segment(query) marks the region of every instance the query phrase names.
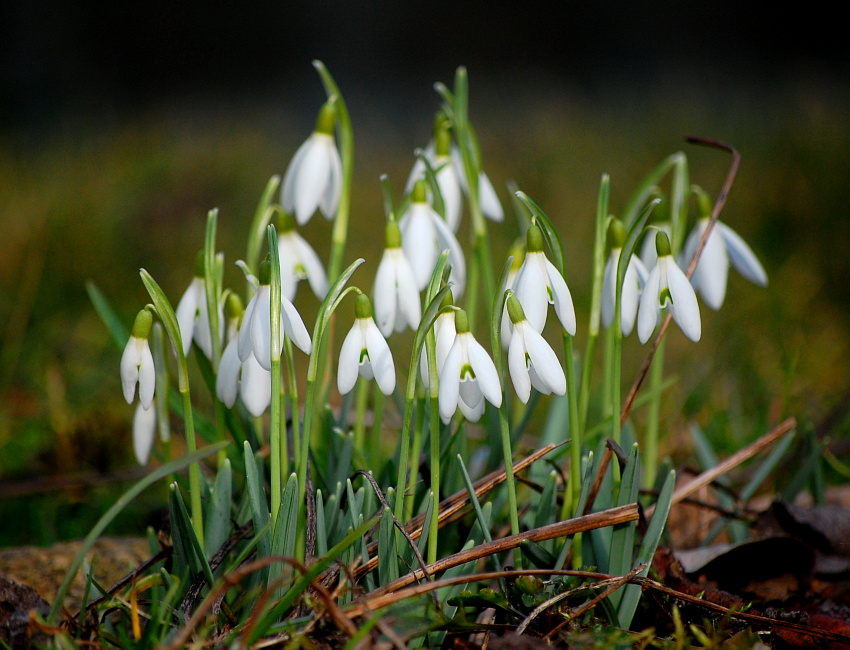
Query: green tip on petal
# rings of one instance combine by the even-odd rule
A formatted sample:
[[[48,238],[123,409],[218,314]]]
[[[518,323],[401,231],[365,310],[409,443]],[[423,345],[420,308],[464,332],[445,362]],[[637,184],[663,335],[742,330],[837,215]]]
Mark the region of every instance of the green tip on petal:
[[[229,292],[226,299],[225,307],[228,318],[232,319],[237,318],[241,318],[244,312],[243,302],[237,293]]]
[[[336,111],[334,103],[329,101],[322,106],[316,123],[315,132],[327,135],[334,135],[336,117]]]
[[[258,279],[260,285],[271,285],[271,262],[268,256],[260,263]]]
[[[467,313],[464,310],[460,309],[455,312],[455,323],[456,333],[459,334],[467,333],[470,331]]]
[[[196,254],[195,267],[195,277],[201,278],[205,278],[205,255],[203,250],[201,250]]]
[[[451,306],[453,303],[453,297],[451,289],[444,296],[442,300],[440,305],[441,309]],[[445,283],[441,283],[441,288],[445,286]]]
[[[507,299],[507,311],[512,323],[515,325],[525,320],[527,320],[519,300],[512,295]]]
[[[401,248],[401,236],[399,227],[396,221],[388,221],[386,226],[385,237],[385,244],[387,249]]]
[[[295,230],[296,226],[296,222],[292,215],[286,213],[283,209],[279,210],[278,229],[281,234]]]
[[[528,253],[542,252],[543,248],[543,236],[539,227],[533,222],[532,222],[528,229],[526,236],[526,249]]]
[[[138,339],[146,339],[149,337],[153,322],[153,315],[146,309],[139,311],[135,319],[132,331],[132,336]]]
[[[448,125],[444,120],[437,127],[435,133],[435,154],[439,157],[446,157],[450,155],[451,140],[451,136]]]
[[[666,233],[659,230],[656,234],[656,247],[657,257],[659,258],[671,255],[671,249],[669,239]]]
[[[357,319],[367,319],[372,317],[372,312],[371,303],[368,297],[365,293],[360,293],[357,297],[355,307],[355,314]]]
[[[609,240],[612,248],[622,248],[625,242],[627,234],[624,224],[618,219],[613,219],[610,224],[608,233],[609,235]]]
[[[411,195],[411,201],[414,203],[427,203],[427,187],[425,181],[420,179],[415,182]]]

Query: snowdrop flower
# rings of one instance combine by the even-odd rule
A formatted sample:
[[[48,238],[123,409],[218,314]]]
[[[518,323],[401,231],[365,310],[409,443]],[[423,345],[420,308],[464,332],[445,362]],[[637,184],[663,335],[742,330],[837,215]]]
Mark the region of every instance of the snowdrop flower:
[[[148,409],[140,402],[135,409],[132,428],[134,453],[139,464],[143,466],[147,465],[155,438],[157,419],[155,404],[153,402]]]
[[[425,157],[434,170],[437,182],[443,201],[445,212],[445,222],[453,233],[457,232],[460,222],[462,210],[462,198],[461,181],[451,155],[451,135],[441,119],[435,129],[435,138],[426,148],[424,152]],[[406,191],[411,192],[416,182],[424,177],[425,165],[421,159],[417,158],[408,178]]]
[[[327,102],[321,109],[314,132],[297,150],[288,167],[284,179],[281,198],[282,207],[287,214],[294,214],[299,225],[306,224],[318,208],[328,220],[334,218],[340,200],[342,185],[342,166],[340,156],[335,143],[334,134],[336,113],[332,102]]]
[[[387,341],[381,333],[372,317],[371,303],[365,294],[359,294],[355,306],[356,321],[343,341],[339,357],[337,383],[340,394],[345,395],[352,390],[359,375],[368,380],[374,378],[383,394],[388,396],[394,391],[396,378],[393,360]]]
[[[483,215],[492,221],[501,223],[504,219],[504,212],[500,202],[491,181],[482,169],[479,173],[478,186],[479,206]],[[458,147],[452,147],[452,158],[460,179],[460,183],[464,193],[469,194],[469,191],[463,164],[462,156]]]
[[[136,317],[131,334],[123,352],[120,364],[120,372],[124,397],[128,404],[132,404],[135,398],[136,387],[138,383],[140,404],[146,409],[150,409],[154,394],[156,381],[154,363],[148,340],[153,322],[153,318],[150,312],[145,309],[140,311]]]
[[[543,237],[539,227],[533,223],[528,227],[527,236],[526,255],[513,283],[513,289],[516,299],[520,302],[530,325],[538,332],[542,332],[546,322],[548,305],[552,304],[559,320],[566,331],[574,337],[576,330],[576,317],[570,293],[565,281],[554,265],[548,260],[543,252]],[[502,327],[503,346],[511,340],[509,328]],[[503,318],[503,326],[509,323]]]
[[[281,292],[290,302],[295,299],[298,281],[307,279],[313,292],[319,300],[323,300],[328,290],[328,280],[320,259],[314,250],[296,230],[294,221],[290,215],[284,213],[279,224],[280,228],[278,240],[280,262]]]
[[[251,299],[246,308],[238,339],[238,354],[240,361],[245,361],[251,353],[261,367],[268,371],[271,371],[271,343],[270,316],[271,310],[270,263],[267,258],[260,266],[260,278],[256,293]],[[281,295],[280,322],[280,346],[282,350],[284,333],[288,336],[297,347],[308,355],[312,349],[311,339],[297,310],[285,296]]]
[[[229,408],[233,408],[238,394],[251,415],[259,418],[268,408],[271,401],[271,373],[260,366],[254,355],[249,353],[244,361],[240,360],[238,351],[239,337],[239,324],[242,319],[243,311],[241,301],[237,295],[230,293],[227,302],[229,339],[222,356],[216,381],[216,395]]]
[[[403,251],[413,270],[418,291],[422,291],[428,286],[439,256],[444,249],[449,251],[448,261],[451,266],[450,280],[457,298],[463,294],[466,275],[465,259],[461,247],[453,233],[446,223],[427,202],[426,184],[421,178],[413,185],[412,200],[410,206],[399,222]]]
[[[451,309],[440,312],[434,323],[436,368],[438,377],[440,377],[447,357],[456,337],[455,310]],[[420,358],[420,372],[425,389],[430,388],[430,378],[426,350],[423,346]],[[444,299],[440,309],[448,307],[452,304],[452,292],[448,291]]]
[[[211,326],[207,302],[204,274],[204,255],[202,250],[196,258],[196,264],[195,277],[180,299],[176,309],[176,315],[181,335],[184,356],[188,356],[193,339],[207,358],[213,359]],[[219,324],[224,322],[223,309],[219,304]],[[223,331],[221,341],[223,342]]]
[[[501,406],[502,396],[500,381],[494,363],[483,347],[475,339],[469,330],[467,314],[462,310],[458,310],[455,315],[457,333],[439,376],[439,410],[442,421],[448,424],[458,407],[469,422],[478,422],[485,409],[485,399],[497,408]]]
[[[377,271],[373,290],[376,321],[381,333],[387,338],[393,331],[402,332],[407,326],[416,331],[421,317],[420,299],[413,270],[401,246],[401,236],[398,224],[391,220],[386,227],[386,247]]]
[[[768,280],[765,271],[753,252],[740,236],[725,224],[717,220],[709,236],[691,280],[693,286],[700,294],[707,305],[717,311],[724,303],[730,262],[744,278],[760,286],[767,286]],[[696,226],[686,240],[683,256],[685,269],[689,266],[694,256],[699,242],[709,223],[709,218],[698,219]]]
[[[688,338],[695,342],[699,341],[701,334],[701,323],[698,305],[693,287],[672,256],[668,237],[664,232],[656,232],[657,263],[651,271],[645,284],[640,300],[638,316],[638,336],[641,343],[645,343],[649,339],[660,319],[661,309],[668,308],[676,322]]]
[[[609,231],[613,241],[613,245],[604,269],[601,302],[601,312],[602,322],[605,328],[609,328],[613,322],[615,315],[616,284],[619,261],[626,234],[623,224],[618,220],[614,220]],[[638,257],[632,255],[628,263],[623,282],[621,301],[621,330],[624,337],[629,335],[633,329],[637,312],[641,287],[648,277],[649,272]]]
[[[557,356],[547,342],[526,318],[520,303],[514,295],[509,295],[507,302],[507,309],[513,326],[508,351],[508,365],[513,385],[518,396],[523,403],[528,403],[532,386],[543,394],[565,395],[566,391],[566,377]]]

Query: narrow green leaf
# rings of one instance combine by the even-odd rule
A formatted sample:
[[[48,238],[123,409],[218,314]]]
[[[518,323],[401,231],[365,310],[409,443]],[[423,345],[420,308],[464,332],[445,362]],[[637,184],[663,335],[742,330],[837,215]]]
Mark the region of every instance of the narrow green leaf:
[[[86,289],[88,294],[96,312],[106,327],[113,340],[118,348],[123,349],[129,338],[130,333],[115,313],[108,301],[92,281],[86,281]]]
[[[193,574],[203,572],[210,587],[214,586],[214,580],[211,569],[207,561],[200,541],[195,532],[180,490],[175,482],[170,486],[170,502],[173,495],[173,501],[171,510],[172,526],[176,523],[180,533],[181,541],[186,557],[190,559],[189,565]]]
[[[228,538],[231,528],[232,484],[232,472],[230,459],[225,459],[217,474],[212,492],[212,497],[205,515],[205,540],[207,557],[211,558]]]
[[[633,565],[634,543],[636,528],[636,522],[623,523],[612,527],[611,546],[608,567],[608,572],[614,575],[624,575],[630,571]],[[628,456],[621,480],[619,493],[616,505],[620,506],[637,502],[640,483],[640,462],[638,446],[634,444]],[[622,597],[622,590],[618,590],[609,597],[614,607],[617,607]]]
[[[646,568],[637,575],[642,577],[648,574],[650,564],[660,541],[670,510],[675,483],[675,471],[671,470],[668,475],[657,501],[655,510],[637,555],[635,566],[647,564]],[[620,626],[624,629],[629,629],[642,593],[641,587],[637,585],[626,585],[621,591],[623,595],[617,609],[617,616]]]
[[[272,201],[280,186],[281,180],[280,176],[275,175],[270,178],[256,207],[253,220],[249,230],[246,260],[249,269],[256,273],[258,267],[260,252],[266,233],[266,228],[275,212]]]
[[[382,586],[390,583],[399,577],[399,569],[397,557],[396,542],[396,537],[394,533],[393,515],[390,508],[384,508],[381,518],[379,530],[378,543],[378,568],[379,584]]]
[[[268,504],[260,477],[255,457],[247,440],[244,444],[244,452],[246,471],[246,481],[252,509],[255,535],[263,535],[259,541],[259,551],[260,557],[267,557],[271,555],[271,542],[268,535],[260,532],[264,530],[270,522],[270,515]]]

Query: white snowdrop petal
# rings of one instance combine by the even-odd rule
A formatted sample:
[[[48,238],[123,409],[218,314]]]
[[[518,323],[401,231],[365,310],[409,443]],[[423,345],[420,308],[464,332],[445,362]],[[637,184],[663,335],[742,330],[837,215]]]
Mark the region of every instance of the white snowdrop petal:
[[[295,192],[298,182],[298,174],[303,160],[308,153],[312,145],[312,141],[309,137],[297,150],[290,162],[284,177],[283,186],[281,192],[281,203],[284,211],[291,215],[295,213]]]
[[[134,453],[139,464],[143,466],[147,465],[154,441],[156,429],[156,411],[152,406],[145,408],[140,402],[135,409],[132,428]]]
[[[377,271],[373,291],[373,312],[376,323],[382,334],[387,337],[394,331],[396,317],[396,279],[392,260],[389,254],[389,250],[385,250]]]
[[[566,393],[566,379],[563,369],[557,356],[549,345],[541,335],[528,327],[524,333],[524,343],[531,362],[538,377],[549,390],[544,392],[562,395]]]
[[[254,356],[262,367],[267,371],[271,371],[270,292],[270,287],[266,285],[261,285],[258,290],[257,297],[257,303],[250,324],[251,347]]]
[[[229,408],[234,406],[238,393],[239,379],[239,375],[241,368],[241,362],[238,356],[238,339],[232,339],[225,348],[220,361],[218,373],[216,379],[216,394],[221,402]]]
[[[372,371],[379,388],[384,395],[389,395],[394,391],[396,379],[394,364],[391,352],[387,342],[373,321],[369,319],[365,327],[365,337],[367,349],[369,354]]]
[[[312,342],[308,331],[298,311],[290,301],[281,296],[281,325],[282,331],[286,333],[297,347],[306,354],[310,354],[312,350]]]
[[[139,382],[139,398],[140,402],[144,408],[149,409],[152,403],[156,385],[156,375],[153,357],[147,339],[143,339],[140,351]]]
[[[516,332],[516,326],[508,348],[508,364],[509,372],[516,394],[523,403],[527,403],[530,396],[531,387],[531,383],[526,360],[526,350],[524,346],[522,335]]]
[[[574,307],[569,289],[563,277],[557,269],[549,260],[544,257],[545,267],[547,271],[548,283],[552,293],[552,303],[556,314],[563,327],[571,336],[575,336],[576,332],[576,319]]]
[[[428,285],[436,263],[439,252],[437,248],[437,237],[432,217],[429,213],[430,207],[423,203],[413,203],[400,225],[402,240],[402,249],[406,258],[409,262],[413,271],[417,289],[421,291]]]
[[[615,314],[616,272],[618,261],[619,249],[612,249],[607,260],[604,268],[600,309],[602,324],[606,329],[610,327],[613,322]]]
[[[623,336],[628,336],[633,329],[636,318],[640,295],[640,282],[635,262],[639,260],[633,256],[627,268],[624,279],[623,292],[621,299],[621,329]]]
[[[257,293],[250,299],[243,315],[242,326],[239,331],[238,340],[238,355],[241,361],[245,361],[252,352],[251,327],[257,303]]]
[[[132,404],[135,398],[136,385],[139,379],[139,367],[140,361],[139,350],[136,337],[131,336],[127,344],[124,349],[120,363],[120,373],[124,397],[128,404]]]
[[[438,396],[439,410],[442,421],[446,424],[450,421],[456,410],[459,393],[460,375],[462,364],[462,354],[461,345],[456,341],[449,352],[441,374],[439,378],[439,391]]]
[[[413,330],[417,329],[421,316],[420,296],[416,284],[412,268],[399,248],[399,254],[396,266],[396,288],[399,310],[404,318],[396,322],[396,330],[400,332],[399,325],[407,325]]]
[[[487,400],[497,408],[501,406],[502,398],[502,392],[498,374],[493,361],[481,344],[473,339],[468,343],[467,350],[469,360],[475,372],[480,391]]]
[[[192,282],[186,290],[178,303],[175,313],[178,324],[182,342],[184,356],[188,356],[191,347],[197,313],[200,307],[199,301],[200,297],[204,292],[203,285],[203,279],[199,278],[194,278]],[[197,284],[200,283],[200,292]]]
[[[669,308],[676,322],[688,338],[695,342],[699,341],[701,334],[701,322],[698,305],[694,291],[683,272],[674,264],[671,257],[667,274],[667,279],[672,302]]]
[[[337,386],[340,394],[345,395],[353,389],[359,373],[360,354],[364,347],[365,343],[360,324],[357,320],[347,334],[341,346],[339,357],[337,379]]]
[[[327,144],[328,172],[327,182],[325,190],[321,197],[319,205],[320,210],[327,220],[333,219],[336,214],[341,197],[342,181],[342,166],[340,156],[333,137],[329,135],[329,143]]]
[[[641,295],[638,312],[637,323],[639,340],[642,344],[646,342],[652,334],[657,324],[659,311],[660,271],[657,264],[650,273]]]
[[[724,301],[726,292],[728,273],[729,261],[723,240],[715,227],[709,236],[695,271],[694,276],[697,280],[696,286],[708,306],[715,310],[719,310]]]
[[[729,257],[736,270],[746,279],[759,286],[767,286],[768,280],[765,270],[753,252],[743,239],[735,231],[719,221],[716,225],[726,245]]]
[[[271,373],[260,366],[255,357],[251,355],[242,363],[240,393],[243,402],[251,415],[255,417],[261,416],[269,407],[271,400]]]
[[[481,211],[486,217],[495,222],[502,222],[504,219],[504,211],[493,186],[488,176],[482,171],[479,176],[479,198]]]
[[[436,215],[434,216],[434,224],[437,234],[440,250],[449,249],[449,256],[448,261],[451,265],[451,270],[449,282],[453,285],[452,293],[455,300],[459,300],[465,291],[466,271],[465,259],[462,248],[454,234],[445,222]]]

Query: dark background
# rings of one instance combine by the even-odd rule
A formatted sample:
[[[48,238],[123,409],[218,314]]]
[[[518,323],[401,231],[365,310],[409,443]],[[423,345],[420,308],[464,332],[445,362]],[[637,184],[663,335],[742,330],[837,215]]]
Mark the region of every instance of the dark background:
[[[0,13],[0,119],[4,125],[36,127],[71,114],[108,117],[177,101],[243,102],[247,99],[292,100],[288,91],[313,72],[306,63],[318,57],[355,93],[398,94],[398,89],[427,90],[436,78],[449,80],[457,64],[466,65],[480,81],[516,83],[519,77],[599,98],[650,84],[711,83],[717,93],[732,86],[769,86],[792,75],[816,81],[846,79],[849,49],[843,21],[816,3],[781,10],[778,3],[733,1],[685,2],[658,0],[650,2],[457,2],[411,3],[398,0],[271,2],[111,2],[35,0],[3,3]]]

